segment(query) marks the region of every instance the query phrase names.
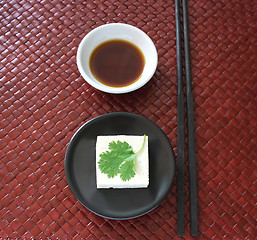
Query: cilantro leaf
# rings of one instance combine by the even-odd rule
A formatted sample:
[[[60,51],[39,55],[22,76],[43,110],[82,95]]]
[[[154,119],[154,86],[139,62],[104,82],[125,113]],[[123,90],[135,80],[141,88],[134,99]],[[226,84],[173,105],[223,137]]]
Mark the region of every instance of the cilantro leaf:
[[[109,148],[111,151],[116,153],[118,157],[125,159],[135,154],[132,147],[126,142],[122,142],[118,140],[119,141],[115,142],[113,141],[109,143]]]
[[[120,178],[124,181],[126,181],[130,179],[135,176],[135,172],[134,167],[135,164],[133,160],[129,160],[131,161],[127,161],[123,163],[120,167]],[[134,156],[135,158],[135,155]]]
[[[100,161],[98,162],[100,171],[103,173],[107,174],[108,177],[111,178],[115,177],[119,172],[119,168],[123,160],[115,151],[113,152],[107,151],[105,152],[100,154]],[[110,159],[115,159],[115,161],[110,161]]]
[[[146,136],[144,134],[144,139],[143,144],[140,150],[136,153],[134,152],[132,147],[126,142],[122,142],[118,140],[117,142],[113,141],[109,143],[108,147],[110,151],[107,151],[100,154],[100,159],[98,162],[99,168],[102,173],[107,174],[108,178],[112,178],[120,174],[120,178],[124,181],[128,181],[129,180],[133,177],[135,176],[135,168],[136,154],[138,154],[143,148],[145,141]]]

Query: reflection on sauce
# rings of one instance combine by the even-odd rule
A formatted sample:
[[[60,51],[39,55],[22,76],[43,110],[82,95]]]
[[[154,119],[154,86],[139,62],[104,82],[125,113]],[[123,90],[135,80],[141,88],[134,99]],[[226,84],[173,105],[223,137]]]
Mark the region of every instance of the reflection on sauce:
[[[144,57],[142,53],[136,46],[129,42],[122,40],[111,40],[101,44],[95,48],[90,57],[89,63],[91,71],[95,78],[102,83],[109,86],[116,87],[123,87],[131,84],[135,82],[139,78],[142,73],[144,66],[145,62]]]

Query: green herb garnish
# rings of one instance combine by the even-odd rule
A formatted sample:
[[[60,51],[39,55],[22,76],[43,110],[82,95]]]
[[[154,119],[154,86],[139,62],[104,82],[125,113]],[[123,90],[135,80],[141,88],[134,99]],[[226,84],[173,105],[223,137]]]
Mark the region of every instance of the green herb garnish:
[[[145,143],[146,135],[144,135],[144,138],[142,146],[139,151],[135,153],[132,148],[126,141],[122,142],[118,140],[117,142],[114,141],[110,142],[108,146],[110,151],[107,151],[100,154],[100,159],[98,162],[99,168],[102,173],[107,174],[108,178],[112,178],[120,174],[120,178],[124,181],[128,181],[129,180],[133,177],[135,176],[135,169],[136,155],[141,152],[143,148]]]

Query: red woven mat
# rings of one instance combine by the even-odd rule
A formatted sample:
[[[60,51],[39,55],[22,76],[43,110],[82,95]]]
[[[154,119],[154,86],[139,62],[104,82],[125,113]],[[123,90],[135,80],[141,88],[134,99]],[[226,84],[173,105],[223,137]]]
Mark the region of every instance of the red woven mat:
[[[75,199],[66,182],[64,171],[64,158],[67,145],[76,130],[86,121],[102,114],[117,111],[133,112],[147,117],[159,125],[168,136],[176,152],[176,54],[174,1],[117,1],[113,0],[99,1],[74,1],[15,0],[0,2],[0,154],[0,238],[69,239],[176,239],[176,181],[164,202],[150,213],[135,219],[122,221],[108,220],[95,215],[86,209]],[[189,13],[192,65],[193,89],[195,104],[195,121],[198,183],[199,217],[199,239],[256,239],[257,197],[257,146],[257,45],[257,7],[255,0],[207,1],[193,0],[188,2]],[[153,40],[158,51],[159,59],[158,68],[152,80],[140,90],[124,95],[113,95],[100,92],[88,85],[79,74],[76,63],[76,51],[81,40],[93,28],[109,22],[123,22],[136,26],[146,32]],[[187,193],[186,198],[186,229],[185,238],[190,240],[189,225],[189,206]]]

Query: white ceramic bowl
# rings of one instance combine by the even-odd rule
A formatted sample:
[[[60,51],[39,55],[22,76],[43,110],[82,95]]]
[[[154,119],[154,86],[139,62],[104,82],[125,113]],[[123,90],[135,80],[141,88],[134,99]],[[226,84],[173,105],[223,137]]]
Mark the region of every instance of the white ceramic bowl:
[[[138,89],[147,83],[152,77],[155,72],[157,67],[158,57],[156,49],[154,44],[148,35],[141,30],[133,26],[127,24],[119,23],[109,23],[96,28],[87,34],[83,39],[80,44],[78,48],[77,57],[77,63],[79,71],[82,76],[91,86],[104,92],[112,93],[116,94],[127,93]],[[138,47],[144,55],[145,61],[145,65],[142,73],[139,79],[133,83],[127,86],[121,87],[113,87],[105,85],[95,79],[90,70],[89,63],[90,56],[93,50],[99,45],[104,42],[113,39],[118,39],[128,41],[132,43]]]

